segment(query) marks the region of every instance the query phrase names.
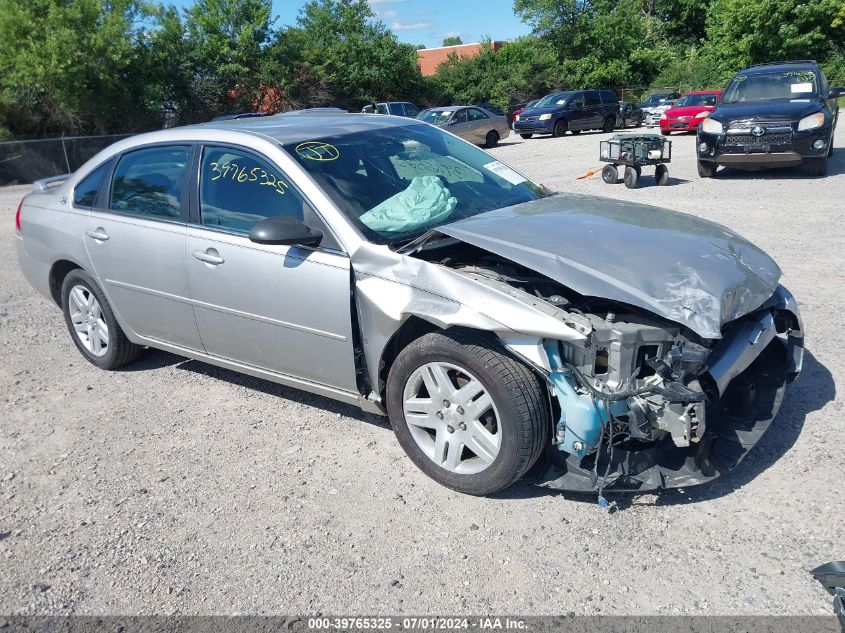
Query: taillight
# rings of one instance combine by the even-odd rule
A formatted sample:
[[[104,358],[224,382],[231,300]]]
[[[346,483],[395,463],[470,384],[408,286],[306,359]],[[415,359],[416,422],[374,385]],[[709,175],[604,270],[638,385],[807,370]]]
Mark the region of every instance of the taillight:
[[[23,198],[18,207],[15,218],[15,225],[18,232],[22,232],[21,221],[21,214],[23,203]]]

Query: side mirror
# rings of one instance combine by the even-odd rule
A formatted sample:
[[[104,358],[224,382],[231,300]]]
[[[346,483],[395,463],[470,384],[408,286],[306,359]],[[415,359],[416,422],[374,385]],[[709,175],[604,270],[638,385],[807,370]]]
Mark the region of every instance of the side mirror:
[[[323,235],[321,231],[309,227],[297,219],[287,216],[275,216],[263,220],[254,225],[249,234],[250,241],[260,244],[279,245],[317,246],[321,242]]]
[[[845,88],[841,87],[835,87],[830,90],[829,98],[832,99],[836,99],[845,96]]]

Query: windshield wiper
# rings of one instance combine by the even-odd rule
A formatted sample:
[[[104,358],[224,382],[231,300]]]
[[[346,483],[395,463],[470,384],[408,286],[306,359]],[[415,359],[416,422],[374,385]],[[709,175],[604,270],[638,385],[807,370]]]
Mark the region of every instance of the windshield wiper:
[[[397,253],[410,254],[419,250],[425,246],[438,242],[449,240],[455,240],[452,237],[442,234],[436,229],[430,229],[421,235],[409,239],[407,238],[394,241],[389,245],[392,247],[399,246],[394,249]]]

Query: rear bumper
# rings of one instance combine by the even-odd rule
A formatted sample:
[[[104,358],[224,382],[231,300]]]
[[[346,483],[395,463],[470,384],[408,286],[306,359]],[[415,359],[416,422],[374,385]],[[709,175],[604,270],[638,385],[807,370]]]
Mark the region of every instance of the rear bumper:
[[[15,236],[17,258],[19,266],[26,280],[40,293],[52,301],[53,299],[51,293],[49,281],[50,275],[50,266],[34,258],[27,253],[24,244],[24,239],[19,235]]]
[[[798,165],[804,161],[823,157],[827,155],[832,137],[832,128],[828,126],[816,130],[795,132],[790,135],[779,135],[771,139],[764,136],[749,142],[748,135],[703,133],[699,128],[697,136],[697,147],[698,159],[705,162],[741,167],[772,167]],[[823,145],[820,149],[812,146],[817,141],[822,141]]]
[[[787,387],[800,373],[803,356],[803,330],[795,299],[782,287],[769,302],[772,310],[760,319],[761,324],[772,320],[778,329],[784,329],[784,322],[791,322],[789,335],[759,339],[765,347],[752,360],[743,349],[739,355],[721,354],[711,366],[719,396],[706,404],[706,431],[699,442],[684,448],[677,447],[669,437],[648,446],[615,445],[611,454],[603,450],[596,463],[596,454],[580,458],[550,446],[532,471],[535,484],[552,489],[579,492],[595,492],[608,472],[603,488],[616,491],[643,491],[694,486],[716,479],[737,467],[760,440],[773,422],[779,410]],[[730,366],[718,368],[718,361],[730,358]],[[739,328],[735,337],[747,337],[748,333]],[[729,348],[732,352],[737,347],[732,343]]]

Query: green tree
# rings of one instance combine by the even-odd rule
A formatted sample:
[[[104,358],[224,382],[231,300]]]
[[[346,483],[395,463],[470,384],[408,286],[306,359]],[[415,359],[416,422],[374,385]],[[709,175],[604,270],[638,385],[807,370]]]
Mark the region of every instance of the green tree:
[[[804,59],[813,58],[824,60],[830,52],[830,43],[845,43],[845,25],[837,23],[836,18],[842,8],[841,0],[713,0],[707,20],[707,50],[721,67],[735,70],[750,64],[782,59]]]
[[[140,30],[135,26],[146,14],[137,0],[26,0],[0,0],[0,108],[9,128],[17,134],[41,134],[61,132],[125,130],[149,125],[150,115],[143,102],[143,90],[134,80],[132,71],[136,66]]]
[[[459,45],[463,44],[462,38],[459,36],[450,36],[443,39],[442,46],[452,46]]]

